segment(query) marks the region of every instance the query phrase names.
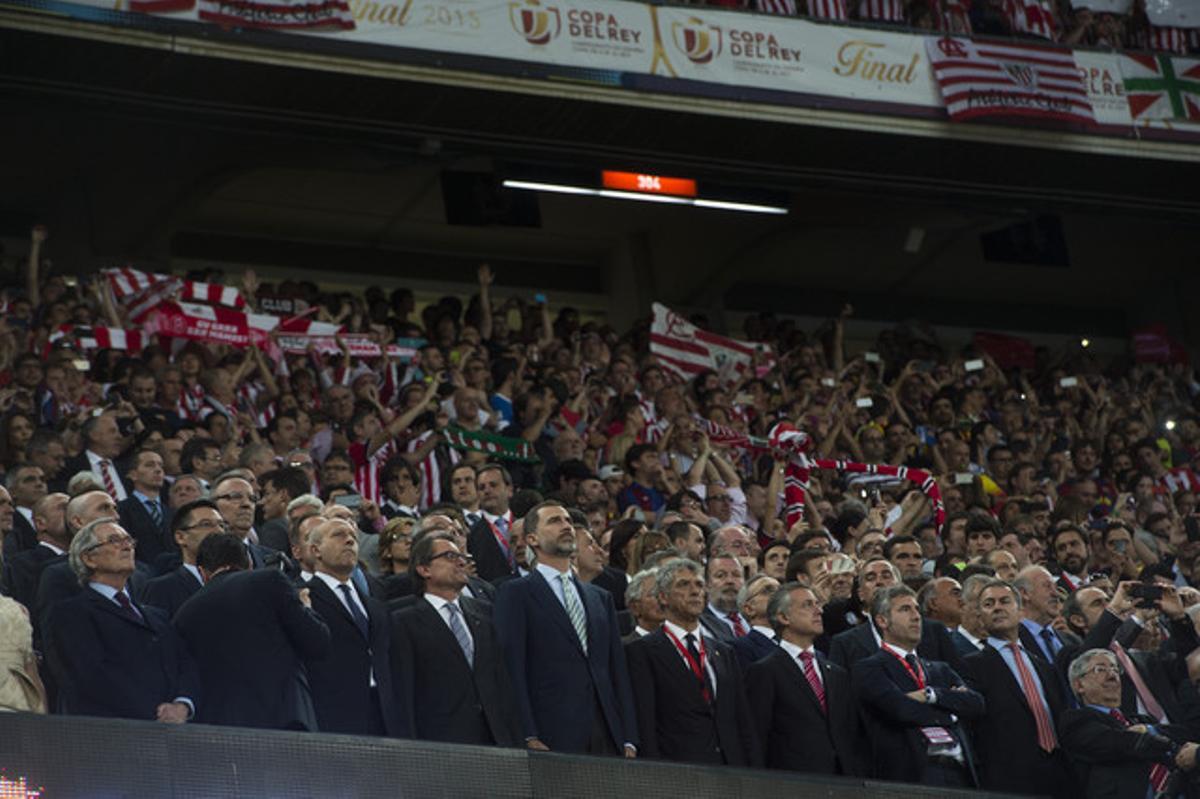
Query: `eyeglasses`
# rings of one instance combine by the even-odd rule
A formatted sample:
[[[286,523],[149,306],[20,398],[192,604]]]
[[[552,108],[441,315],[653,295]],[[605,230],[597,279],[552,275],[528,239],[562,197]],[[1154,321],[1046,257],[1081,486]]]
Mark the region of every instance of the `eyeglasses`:
[[[252,505],[261,500],[260,496],[253,494],[248,495],[240,492],[225,494],[212,498],[216,501],[229,501],[238,502],[249,501]]]
[[[474,557],[457,552],[448,550],[431,557],[430,562],[444,558],[463,565],[468,565],[474,562]]]
[[[110,545],[114,545],[120,547],[127,546],[133,546],[134,540],[132,536],[125,534],[115,534],[85,548],[83,551],[90,551]]]

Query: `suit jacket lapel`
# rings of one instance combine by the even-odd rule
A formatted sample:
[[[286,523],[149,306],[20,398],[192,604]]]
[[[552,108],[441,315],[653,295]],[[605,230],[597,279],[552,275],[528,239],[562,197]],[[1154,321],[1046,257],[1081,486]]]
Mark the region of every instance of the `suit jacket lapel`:
[[[577,633],[566,612],[564,605],[558,598],[541,572],[535,569],[530,575],[533,591],[541,596],[542,606],[551,608],[548,612],[550,616],[570,638],[579,650],[580,654],[584,654],[581,642]]]
[[[142,620],[135,618],[128,614],[115,602],[105,597],[90,587],[84,587],[85,591],[90,593],[89,599],[103,611],[109,613],[126,622],[145,629],[152,629],[145,619],[145,615],[141,608],[137,608]]]
[[[433,636],[444,649],[451,650],[457,657],[469,670],[473,670],[473,664],[468,663],[461,647],[441,615],[423,596],[418,596],[417,601],[417,611],[423,618],[424,624],[429,627]],[[477,625],[472,624],[469,616],[464,609],[463,615],[478,649],[479,634],[477,630]],[[477,663],[480,658],[476,657]]]
[[[688,685],[689,695],[693,694],[698,702],[703,703],[703,696],[699,683],[694,674],[664,630],[661,628],[649,636],[657,650],[659,658],[667,660],[669,669],[678,669],[683,683]],[[707,654],[711,657],[713,650],[713,640],[711,636],[705,643]],[[717,673],[717,663],[713,661],[713,670]]]
[[[337,609],[334,611],[340,613],[341,617],[357,631],[359,626],[354,622],[353,618],[343,602],[324,581],[319,578],[315,577],[309,582],[314,594],[328,605],[331,605]]]

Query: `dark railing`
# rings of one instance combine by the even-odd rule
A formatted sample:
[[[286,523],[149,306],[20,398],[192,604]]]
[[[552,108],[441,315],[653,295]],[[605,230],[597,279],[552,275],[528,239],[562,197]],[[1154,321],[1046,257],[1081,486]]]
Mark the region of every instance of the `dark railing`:
[[[267,731],[199,725],[173,726],[145,722],[0,713],[0,780],[24,780],[46,799],[218,799],[226,796],[241,799],[372,799],[488,797],[679,799],[754,797],[824,797],[828,799],[968,797],[985,799],[989,794],[928,788],[924,786],[653,762],[574,756],[348,736]]]

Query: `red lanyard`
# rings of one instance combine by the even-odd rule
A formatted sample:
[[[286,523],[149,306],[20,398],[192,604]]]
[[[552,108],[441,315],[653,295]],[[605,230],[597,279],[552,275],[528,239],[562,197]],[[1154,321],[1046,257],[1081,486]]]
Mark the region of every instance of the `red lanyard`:
[[[699,661],[696,660],[681,641],[664,625],[663,630],[670,639],[678,651],[685,659],[696,677],[703,682],[706,680],[705,673],[706,651],[702,637],[697,634],[698,644]]]
[[[910,676],[919,689],[923,691],[926,686],[925,674],[918,658],[917,661],[917,671],[914,671],[906,659],[897,654],[887,646],[883,646],[882,649],[896,659]]]
[[[485,517],[484,517],[506,558],[511,560],[510,547],[507,539],[504,534],[500,532],[496,525]],[[510,526],[511,529],[511,521]]]

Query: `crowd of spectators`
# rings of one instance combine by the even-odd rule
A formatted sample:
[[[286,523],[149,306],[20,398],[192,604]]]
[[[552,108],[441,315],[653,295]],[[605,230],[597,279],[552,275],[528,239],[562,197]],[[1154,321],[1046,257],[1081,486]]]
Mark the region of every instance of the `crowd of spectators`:
[[[249,272],[238,283],[251,306],[267,297],[380,343],[421,337],[415,357],[242,348],[153,336],[141,350],[83,348],[79,326],[132,327],[102,277],[79,283],[46,269],[37,230],[25,276],[6,289],[0,331],[0,531],[3,535],[0,702],[7,709],[378,735],[794,770],[1033,793],[1132,796],[1189,791],[1200,733],[1200,590],[1200,529],[1194,509],[1200,484],[1200,384],[1191,368],[1037,349],[1032,367],[1003,367],[987,351],[944,348],[932,326],[911,322],[882,332],[867,353],[845,352],[850,306],[813,332],[764,312],[746,318],[745,338],[770,346],[755,371],[731,383],[712,370],[682,381],[650,353],[648,322],[620,332],[570,309],[495,297],[492,270],[482,265],[473,297],[446,296],[417,312],[409,290],[324,293],[311,283],[262,284]],[[815,457],[924,469],[936,477],[946,509],[942,521],[922,488],[886,474],[814,470],[803,513],[789,524],[783,507],[786,455],[743,445],[783,420],[808,433]]]

